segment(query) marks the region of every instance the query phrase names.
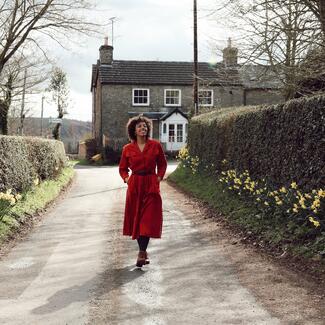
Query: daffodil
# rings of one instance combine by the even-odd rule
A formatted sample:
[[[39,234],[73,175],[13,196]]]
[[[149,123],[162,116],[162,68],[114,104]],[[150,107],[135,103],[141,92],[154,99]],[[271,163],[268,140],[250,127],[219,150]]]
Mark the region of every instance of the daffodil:
[[[291,184],[291,188],[296,189],[298,188],[296,187],[298,187],[296,182],[292,182]]]
[[[325,196],[325,191],[321,189],[319,189],[317,194],[319,194],[317,195],[321,198],[324,198]]]
[[[320,226],[320,222],[316,220],[311,216],[309,216],[309,221],[314,224],[315,227],[319,227]]]

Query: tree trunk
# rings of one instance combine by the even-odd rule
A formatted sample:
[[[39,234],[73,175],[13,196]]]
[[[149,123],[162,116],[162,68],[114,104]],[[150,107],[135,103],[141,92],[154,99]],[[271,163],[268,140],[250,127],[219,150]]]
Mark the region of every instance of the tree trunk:
[[[59,123],[57,123],[52,132],[53,138],[57,140],[60,140],[60,130],[61,124]]]
[[[8,114],[12,99],[13,81],[13,76],[9,75],[7,83],[5,85],[5,98],[4,100],[0,100],[0,119],[1,133],[4,135],[8,135]]]
[[[7,135],[8,133],[8,112],[9,108],[8,107],[4,101],[0,101],[0,134]]]
[[[4,67],[4,61],[3,63],[0,59],[0,76],[2,72],[2,71]]]
[[[0,133],[3,135],[8,135],[8,115],[9,107],[4,103],[0,103],[0,124],[1,128]]]

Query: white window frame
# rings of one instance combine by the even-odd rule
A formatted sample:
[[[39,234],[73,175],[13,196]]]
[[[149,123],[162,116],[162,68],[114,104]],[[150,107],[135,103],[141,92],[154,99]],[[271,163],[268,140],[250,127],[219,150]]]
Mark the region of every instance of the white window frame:
[[[184,142],[184,124],[182,123],[177,123],[176,126],[176,142],[180,143]],[[178,126],[181,126],[180,132],[181,130],[181,134],[179,137],[178,132],[179,131]],[[181,141],[179,141],[179,138],[181,138]]]
[[[169,123],[171,124],[168,124],[168,133],[167,135],[169,144],[170,143],[175,143],[176,141],[175,142],[177,135],[174,133],[176,133],[175,126],[177,124],[173,123]],[[170,135],[170,127],[172,124],[174,132],[173,136],[171,136]],[[170,138],[172,137],[172,139]]]
[[[181,94],[181,89],[164,89],[164,106],[181,106],[182,97]],[[167,91],[178,91],[179,93],[179,103],[177,104],[167,104],[166,101],[166,95]]]
[[[198,97],[200,98],[200,97],[199,95],[201,91],[204,92],[211,92],[211,104],[200,104],[200,99],[199,100],[199,106],[203,106],[204,108],[204,106],[208,107],[212,107],[213,106],[214,98],[214,93],[212,89],[199,89]]]
[[[146,88],[133,88],[132,91],[132,105],[135,106],[149,106],[150,104],[150,89]],[[135,96],[133,95],[135,95],[135,91],[137,91],[138,90],[146,90],[148,95],[147,94],[148,99],[147,103],[135,103],[134,100]]]

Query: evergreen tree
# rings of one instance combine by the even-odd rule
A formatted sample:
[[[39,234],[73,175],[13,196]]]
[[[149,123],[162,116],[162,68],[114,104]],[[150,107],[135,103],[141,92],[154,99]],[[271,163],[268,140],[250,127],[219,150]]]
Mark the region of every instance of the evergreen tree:
[[[66,74],[61,68],[55,67],[53,70],[48,90],[52,93],[52,100],[56,103],[57,107],[58,114],[58,118],[62,119],[65,114],[67,114],[68,103],[69,95],[69,91]],[[60,138],[60,131],[61,123],[56,123],[56,124],[52,132],[53,138],[59,140]]]

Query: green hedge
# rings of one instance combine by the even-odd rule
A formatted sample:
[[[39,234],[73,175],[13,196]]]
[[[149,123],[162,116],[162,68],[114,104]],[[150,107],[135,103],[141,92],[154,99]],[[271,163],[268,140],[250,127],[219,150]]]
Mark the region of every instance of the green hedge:
[[[51,178],[55,178],[60,172],[65,165],[66,161],[66,157],[63,143],[58,141],[43,139],[32,137],[0,136],[0,191],[11,189],[21,192],[32,186],[33,182],[37,179],[41,180]]]
[[[214,164],[216,169],[221,170],[223,160],[226,159],[229,163],[229,167],[240,171],[249,170],[250,175],[257,179],[266,178],[275,185],[284,185],[295,180],[301,188],[308,190],[314,188],[325,188],[325,95],[315,97],[297,99],[281,104],[267,106],[233,107],[221,109],[195,117],[190,121],[188,141],[190,156],[198,156],[203,163],[209,165]]]

